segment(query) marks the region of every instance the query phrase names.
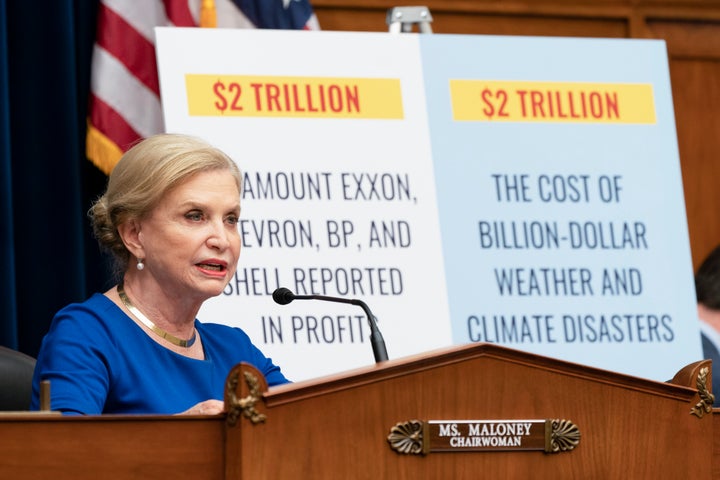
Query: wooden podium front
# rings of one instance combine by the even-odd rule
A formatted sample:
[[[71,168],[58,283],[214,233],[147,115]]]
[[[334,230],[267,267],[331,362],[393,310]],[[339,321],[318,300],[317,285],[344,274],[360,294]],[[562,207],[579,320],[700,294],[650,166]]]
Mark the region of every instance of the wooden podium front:
[[[216,416],[104,416],[72,417],[38,414],[0,416],[0,478],[17,479],[334,479],[566,478],[570,479],[713,478],[713,418],[710,394],[710,361],[688,365],[669,383],[659,383],[487,344],[476,344],[400,359],[319,379],[266,389],[264,378],[250,365],[237,365],[229,374],[225,401],[228,414]]]

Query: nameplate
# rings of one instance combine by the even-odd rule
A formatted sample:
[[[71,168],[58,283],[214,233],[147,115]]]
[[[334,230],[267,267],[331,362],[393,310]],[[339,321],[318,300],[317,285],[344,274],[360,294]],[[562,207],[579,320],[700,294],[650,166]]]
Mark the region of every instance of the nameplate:
[[[572,422],[562,419],[547,419],[543,420],[431,420],[427,421],[413,420],[396,424],[391,430],[387,438],[391,448],[399,453],[424,455],[434,452],[481,452],[504,451],[543,451],[547,453],[558,453],[572,450],[578,445],[580,437],[579,429]]]

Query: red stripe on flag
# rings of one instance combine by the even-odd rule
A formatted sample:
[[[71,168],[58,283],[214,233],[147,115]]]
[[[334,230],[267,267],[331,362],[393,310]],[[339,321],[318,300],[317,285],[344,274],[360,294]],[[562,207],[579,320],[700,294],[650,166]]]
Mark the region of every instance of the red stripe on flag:
[[[159,96],[159,83],[156,63],[155,46],[139,33],[117,13],[101,4],[98,15],[98,26],[96,43],[100,45],[113,56],[117,58],[139,80],[157,95]]]
[[[189,9],[188,0],[161,0],[165,7],[167,17],[173,25],[181,27],[188,27],[197,26],[193,17]]]
[[[96,96],[91,94],[90,101],[90,123],[103,133],[118,146],[121,150],[126,151],[141,137],[125,120],[122,116],[109,105]]]

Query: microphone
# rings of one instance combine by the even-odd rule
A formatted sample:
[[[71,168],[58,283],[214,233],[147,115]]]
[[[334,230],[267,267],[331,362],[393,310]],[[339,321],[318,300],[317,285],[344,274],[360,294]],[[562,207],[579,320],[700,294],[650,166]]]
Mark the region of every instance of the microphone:
[[[370,330],[370,339],[376,364],[388,360],[388,356],[384,340],[380,331],[377,325],[376,319],[365,302],[357,299],[349,299],[319,295],[296,295],[290,290],[284,287],[280,287],[275,290],[272,295],[274,301],[281,305],[286,305],[297,299],[298,300],[312,299],[319,300],[357,305],[363,309],[368,319]]]

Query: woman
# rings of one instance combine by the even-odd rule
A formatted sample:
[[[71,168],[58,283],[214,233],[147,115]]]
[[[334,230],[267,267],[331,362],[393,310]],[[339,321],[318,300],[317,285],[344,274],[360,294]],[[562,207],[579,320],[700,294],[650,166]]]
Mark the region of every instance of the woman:
[[[241,242],[237,227],[240,210],[241,175],[235,163],[227,155],[198,139],[182,135],[163,134],[149,138],[136,145],[123,156],[110,176],[106,192],[89,211],[99,244],[113,253],[120,279],[118,285],[79,304],[71,304],[58,312],[42,344],[34,374],[32,408],[38,409],[39,382],[50,379],[51,409],[73,414],[98,414],[102,413],[213,414],[222,412],[224,384],[231,367],[242,361],[250,362],[265,375],[270,386],[287,382],[280,370],[253,345],[242,330],[226,326],[199,322],[196,315],[204,301],[220,294],[235,273]]]

